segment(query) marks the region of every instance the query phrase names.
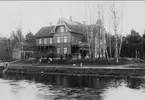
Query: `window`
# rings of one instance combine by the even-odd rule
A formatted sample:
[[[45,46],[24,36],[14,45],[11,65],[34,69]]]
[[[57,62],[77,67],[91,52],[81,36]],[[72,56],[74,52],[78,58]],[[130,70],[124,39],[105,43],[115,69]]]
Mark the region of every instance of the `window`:
[[[61,26],[60,28],[60,32],[64,32],[64,26]]]
[[[45,38],[44,40],[44,44],[47,44],[47,39]]]
[[[65,47],[64,50],[64,54],[67,54],[67,47]]]
[[[60,43],[60,37],[57,37],[57,43]]]
[[[67,36],[64,36],[64,43],[68,42],[67,41]]]
[[[51,37],[49,42],[50,42],[51,45],[52,43],[52,39]]]
[[[41,44],[42,43],[40,38],[39,40],[39,44]]]
[[[57,54],[60,54],[60,48],[57,48]]]

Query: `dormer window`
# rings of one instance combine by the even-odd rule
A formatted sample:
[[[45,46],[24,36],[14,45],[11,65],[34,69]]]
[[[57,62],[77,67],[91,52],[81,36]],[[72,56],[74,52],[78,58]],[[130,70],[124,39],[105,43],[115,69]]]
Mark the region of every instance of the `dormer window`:
[[[60,32],[64,32],[65,30],[64,26],[60,26]]]

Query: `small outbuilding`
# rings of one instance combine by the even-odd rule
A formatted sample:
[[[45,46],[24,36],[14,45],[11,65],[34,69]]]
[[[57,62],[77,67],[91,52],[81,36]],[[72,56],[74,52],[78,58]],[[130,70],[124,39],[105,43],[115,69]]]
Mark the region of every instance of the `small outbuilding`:
[[[31,43],[23,42],[20,42],[16,43],[13,49],[12,56],[13,59],[21,59],[28,58],[34,56],[35,52],[35,45]]]

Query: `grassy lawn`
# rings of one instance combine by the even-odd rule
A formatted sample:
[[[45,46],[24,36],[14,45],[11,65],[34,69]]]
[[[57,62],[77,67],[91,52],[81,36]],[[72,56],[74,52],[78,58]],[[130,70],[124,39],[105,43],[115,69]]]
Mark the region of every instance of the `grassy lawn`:
[[[70,60],[62,59],[64,60],[57,59],[53,59],[51,63],[49,64],[48,65],[47,60],[42,60],[42,63],[39,65],[44,66],[73,66],[71,65],[76,64],[76,66],[79,66],[82,61],[84,67],[85,66],[93,66],[91,67],[96,66],[107,66],[116,65],[116,64],[115,65],[115,61],[113,58],[108,61],[107,59],[97,59],[93,62],[89,62],[91,61],[85,59],[83,60]],[[122,65],[133,64],[133,65],[137,64],[135,65],[144,64],[145,62],[143,60],[135,58],[121,58],[120,57],[119,62],[117,65]],[[35,64],[33,60],[23,60],[25,61],[21,61],[14,64],[18,64],[22,65],[24,64],[28,65],[26,64],[30,65]]]

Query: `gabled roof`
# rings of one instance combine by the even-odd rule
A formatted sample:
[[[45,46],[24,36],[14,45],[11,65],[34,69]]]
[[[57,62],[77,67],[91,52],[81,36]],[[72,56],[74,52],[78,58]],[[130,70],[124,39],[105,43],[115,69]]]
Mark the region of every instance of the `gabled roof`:
[[[46,26],[48,27],[43,27],[35,34],[35,38],[44,37],[52,36],[53,34],[50,32],[53,30],[54,26]]]
[[[58,22],[57,23],[55,28],[53,29],[55,30],[56,27],[60,25],[65,25],[65,27],[66,27],[68,31],[77,33],[82,34],[83,34],[84,30],[84,25],[76,21],[71,21],[67,19],[63,18],[59,18]]]
[[[76,21],[71,21],[67,19],[63,18],[59,18],[59,19],[56,25],[55,26],[51,26],[43,27],[36,33],[35,38],[45,37],[52,36],[53,36],[53,33],[55,33],[55,30],[57,26],[64,25],[67,29],[68,31],[80,34],[83,34],[84,32],[84,25]]]

